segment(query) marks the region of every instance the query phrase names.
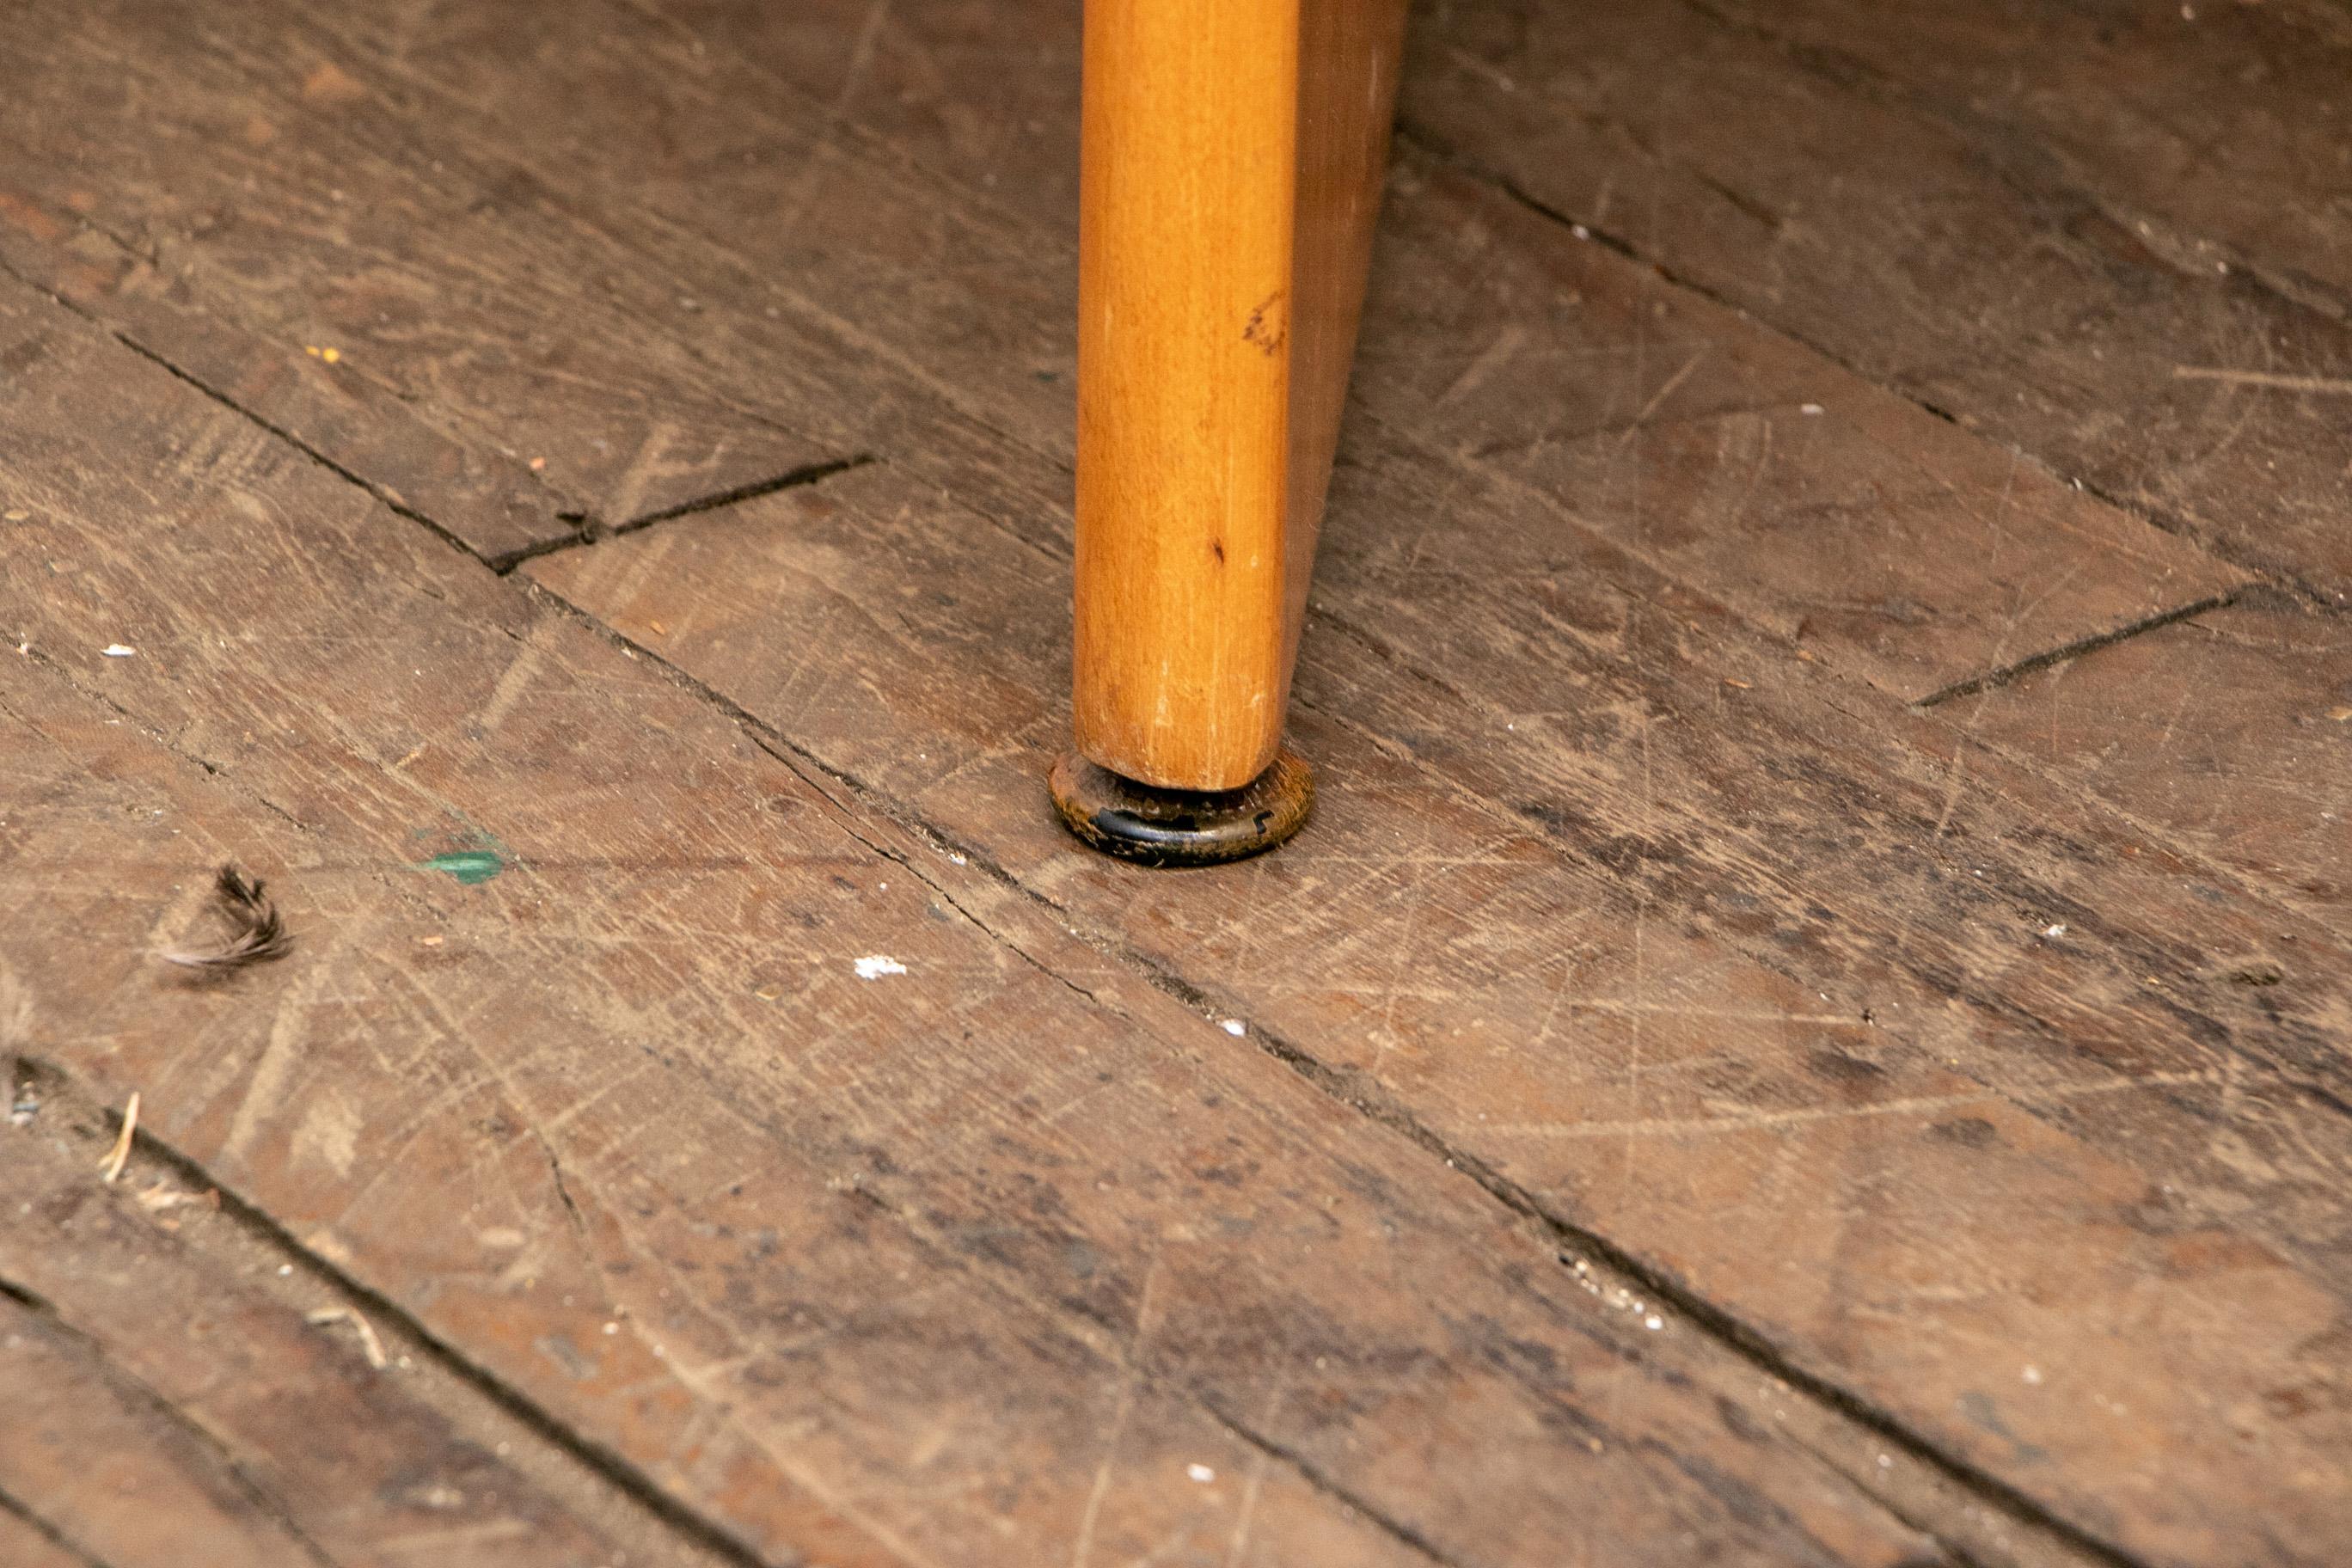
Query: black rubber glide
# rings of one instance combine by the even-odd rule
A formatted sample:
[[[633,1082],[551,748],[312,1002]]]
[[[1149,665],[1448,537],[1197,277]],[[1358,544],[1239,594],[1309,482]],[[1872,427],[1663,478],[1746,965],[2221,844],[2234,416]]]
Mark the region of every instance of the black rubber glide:
[[[1306,823],[1313,805],[1312,773],[1304,761],[1284,749],[1257,778],[1234,790],[1206,792],[1163,789],[1134,782],[1071,752],[1053,767],[1048,783],[1055,807],[1066,825],[1079,839],[1105,854],[1154,867],[1197,867],[1233,861],[1265,851],[1286,841]]]

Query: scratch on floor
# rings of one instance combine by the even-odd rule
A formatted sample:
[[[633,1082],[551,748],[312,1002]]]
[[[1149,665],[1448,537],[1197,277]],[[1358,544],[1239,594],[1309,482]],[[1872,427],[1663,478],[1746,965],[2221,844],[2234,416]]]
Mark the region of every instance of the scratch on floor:
[[[2301,375],[2255,371],[2175,364],[2172,372],[2174,379],[2203,381],[2327,395],[2352,395],[2352,379]]]
[[[1434,400],[1433,406],[1445,406],[1468,395],[1489,379],[1494,372],[1511,359],[1524,343],[1527,334],[1524,327],[1513,322],[1507,326]]]
[[[1087,1568],[1100,1509],[1108,1490],[1120,1439],[1134,1405],[1140,1377],[1140,1373],[1129,1377],[1124,1384],[1105,1442],[1105,1447],[1082,1513],[1071,1559],[1071,1568]]]
[[[1270,1457],[1264,1448],[1255,1450],[1244,1484],[1244,1493],[1238,1507],[1234,1527],[1229,1541],[1225,1568],[1240,1568]],[[1284,1393],[1281,1384],[1276,1380],[1259,1420],[1259,1430],[1274,1430],[1274,1420]]]
[[[1679,387],[1704,359],[1708,352],[1706,345],[1702,344],[1643,405],[1619,437],[1618,447],[1621,451],[1636,437],[1648,420]]]
[[[876,0],[864,19],[841,74],[840,85],[824,113],[826,132],[806,156],[800,177],[790,198],[781,207],[785,228],[796,228],[814,199],[824,174],[823,154],[833,153],[832,131],[842,123],[847,107],[867,75],[891,0]]]
[[[525,692],[543,656],[535,626],[494,685],[488,698],[478,711],[476,721],[484,732],[495,731]]]
[[[247,1153],[260,1128],[282,1102],[299,1062],[310,1004],[336,972],[331,964],[322,962],[302,970],[287,988],[272,1017],[268,1034],[244,1097],[234,1114],[223,1147],[224,1154],[234,1159]]]
[[[733,1414],[735,1403],[705,1368],[690,1365],[673,1349],[664,1356],[680,1384],[706,1406],[720,1412],[728,1428],[749,1442],[782,1476],[878,1544],[897,1561],[912,1568],[940,1568],[939,1564],[835,1488],[828,1486],[795,1455],[793,1444],[778,1440],[761,1426],[747,1422]]]
[[[1487,1131],[1507,1136],[1564,1140],[1623,1137],[1630,1145],[1637,1138],[1716,1133],[1782,1128],[1818,1122],[1912,1114],[1924,1115],[2003,1103],[2050,1104],[2111,1094],[2185,1086],[2201,1086],[2228,1082],[2228,1074],[2220,1068],[2161,1073],[2053,1089],[2004,1091],[1990,1089],[1953,1095],[1904,1097],[1859,1105],[1817,1106],[1709,1117],[1635,1120],[1589,1123],[1527,1123],[1489,1126]]]

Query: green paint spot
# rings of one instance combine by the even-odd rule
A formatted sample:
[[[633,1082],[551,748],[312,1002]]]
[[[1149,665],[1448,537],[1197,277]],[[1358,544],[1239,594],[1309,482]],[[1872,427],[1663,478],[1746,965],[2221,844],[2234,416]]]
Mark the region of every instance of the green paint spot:
[[[488,850],[475,849],[446,852],[436,856],[421,863],[419,868],[446,872],[467,886],[477,885],[495,878],[505,868],[506,863],[497,853]]]

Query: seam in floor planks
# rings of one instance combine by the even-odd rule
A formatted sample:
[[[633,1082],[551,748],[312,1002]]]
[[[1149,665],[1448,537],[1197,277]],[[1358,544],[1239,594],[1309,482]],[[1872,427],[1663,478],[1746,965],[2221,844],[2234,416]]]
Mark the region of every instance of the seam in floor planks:
[[[751,481],[711,494],[691,498],[611,525],[600,524],[583,513],[558,513],[559,519],[572,524],[577,531],[493,552],[485,551],[390,490],[278,425],[79,302],[30,278],[0,256],[0,273],[42,294],[209,397],[281,440],[341,479],[363,489],[397,514],[425,528],[447,544],[504,575],[541,556],[626,535],[656,524],[815,483],[883,459],[865,453],[803,465],[770,478]]]
[[[15,1568],[111,1568],[110,1564],[76,1547],[57,1526],[5,1489],[0,1488],[0,1550]]]
[[[24,1309],[0,1342],[15,1366],[9,1392],[12,1422],[22,1422],[19,1432],[37,1428],[44,1444],[27,1444],[5,1457],[21,1468],[24,1448],[53,1443],[58,1416],[43,1405],[69,1405],[94,1428],[92,1448],[118,1459],[126,1446],[98,1412],[119,1417],[121,1426],[148,1426],[158,1447],[188,1450],[183,1461],[226,1494],[216,1502],[223,1514],[246,1516],[252,1538],[226,1543],[211,1539],[190,1498],[142,1484],[141,1502],[173,1518],[170,1528],[196,1542],[200,1552],[238,1551],[248,1564],[308,1563],[314,1568],[336,1568],[334,1556],[311,1535],[289,1504],[259,1483],[232,1448],[204,1424],[110,1356],[95,1338],[74,1326],[48,1300],[0,1278],[0,1297]],[[58,1391],[55,1367],[26,1376],[26,1360],[64,1361],[70,1357],[91,1364],[71,1368],[84,1375]],[[52,1499],[43,1499],[50,1516],[63,1511]]]
[[[491,562],[457,535],[378,483],[352,469],[180,365],[131,333],[110,322],[86,306],[30,276],[0,256],[0,276],[7,277],[108,335],[117,342],[268,434],[341,479],[363,490],[396,514],[421,526],[448,546],[487,564]]]
[[[2029,658],[1941,689],[1917,700],[1915,706],[1924,709],[1957,699],[2006,687],[2025,676],[2061,663],[2094,654],[2135,637],[2235,604],[2244,592],[2242,588],[2171,609],[2120,628],[2085,637],[2074,643],[2038,652]]]
[[[2267,585],[2243,594],[2229,610],[2179,624],[2141,641],[2021,678],[2004,699],[1959,699],[1972,741],[2015,759],[2055,783],[2084,781],[2152,838],[2179,838],[2323,922],[2343,927],[2352,898],[2344,845],[2352,830],[2352,778],[2337,757],[2352,716],[2352,621],[2316,613],[2290,591]],[[2289,659],[2299,679],[2283,687],[2271,671]]]
[[[553,539],[494,557],[481,557],[478,552],[470,552],[500,574],[509,574],[527,562],[562,551],[588,546],[676,519],[727,507],[817,482],[883,459],[872,454],[856,455],[799,467],[782,474],[672,505],[609,527],[584,521],[578,538]]]

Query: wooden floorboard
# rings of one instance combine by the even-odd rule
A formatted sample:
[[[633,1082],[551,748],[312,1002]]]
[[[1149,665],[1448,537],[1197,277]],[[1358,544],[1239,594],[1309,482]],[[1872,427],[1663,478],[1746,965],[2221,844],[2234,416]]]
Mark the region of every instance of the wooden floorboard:
[[[2283,923],[2282,937],[2296,935],[2305,920],[2339,931],[2352,931],[2352,624],[2281,595],[2266,595],[2021,677],[2008,688],[1955,702],[1950,713],[1977,744],[1998,748],[2056,780],[2110,802],[2152,834],[2189,847],[2270,892],[2300,918]],[[2249,966],[2243,984],[2262,984],[2306,966],[2282,962]]]
[[[0,1489],[49,1531],[59,1546],[101,1561],[162,1562],[175,1549],[201,1560],[250,1563],[260,1568],[292,1568],[311,1563],[300,1538],[236,1484],[232,1469],[158,1398],[122,1389],[106,1363],[30,1309],[0,1300],[0,1346],[4,1344],[12,1428]]]
[[[856,454],[862,421],[890,416],[887,396],[838,397],[840,353],[812,343],[803,321],[767,317],[751,300],[742,317],[763,348],[728,353],[725,363],[787,366],[744,399],[747,374],[713,367],[666,324],[697,314],[694,283],[637,257],[508,162],[483,166],[469,146],[433,134],[431,115],[385,102],[331,60],[226,12],[92,7],[68,34],[35,43],[38,16],[13,12],[18,51],[40,50],[48,67],[5,116],[16,190],[0,220],[0,261],[98,317],[190,377],[496,559]],[[774,412],[794,406],[811,416],[807,428],[777,423]],[[116,132],[93,139],[97,117],[111,108]]]
[[[1938,1496],[1939,1477],[1873,1478],[1859,1434],[1821,1400],[1781,1390],[1656,1301],[1578,1282],[1545,1230],[1131,972],[1102,962],[1049,910],[793,771],[689,690],[372,503],[364,495],[57,308],[31,300],[11,341],[39,344],[7,415],[83,476],[78,515],[166,504],[178,524],[126,552],[104,521],[45,517],[11,561],[5,604],[43,677],[9,700],[36,777],[13,898],[43,895],[108,958],[37,947],[17,975],[59,1063],[114,1096],[141,1086],[155,1133],[558,1420],[780,1559],[1032,1562],[1099,1538],[1106,1557],[1246,1539],[1265,1561],[1517,1561],[1542,1555],[1568,1530],[1605,1557],[1685,1537],[1725,1561],[1902,1562],[1928,1540],[1898,1511],[1903,1483]],[[216,994],[163,992],[139,934],[196,911],[118,895],[188,855],[172,832],[304,889],[305,959]],[[404,694],[376,706],[287,704],[285,679],[337,647],[335,681]],[[164,472],[110,456],[174,396],[181,455]],[[101,621],[142,651],[110,660],[89,643]],[[2032,1521],[1982,1526],[2035,1552]],[[859,958],[887,957],[908,973],[860,976]],[[112,385],[121,415],[79,400]]]
[[[2347,327],[2341,80],[2352,51],[2340,8],[2319,0],[2271,6],[1969,5],[1963,19],[1927,19],[1831,0],[1792,7],[1685,4],[1559,9],[1537,0],[1480,0],[1428,6],[1403,80],[1404,134],[1501,179],[1526,197],[1999,442],[2336,607],[2352,602],[2352,537],[2339,524],[2350,491],[2341,453],[2352,327]]]
[[[877,472],[531,564],[530,573],[1049,899],[1203,993],[1203,1007],[1264,1031],[1534,1195],[1546,1212],[1612,1239],[1981,1465],[2060,1489],[2102,1527],[2143,1531],[2172,1512],[2165,1493],[2228,1474],[2272,1507],[2273,1464],[2294,1452],[2317,1540],[2337,1528],[2328,1424],[2245,1415],[2256,1444],[2215,1423],[2211,1386],[2336,1384],[2325,1334],[2341,1294],[2343,1116],[2313,1084],[2347,1016],[2342,944],[2290,926],[2187,861],[1962,745],[1957,727],[1923,720],[1907,759],[1883,739],[1897,714],[1850,719],[1821,697],[1773,691],[1787,666],[1726,648],[1690,669],[1675,619],[1603,589],[1552,596],[1542,619],[1453,612],[1466,642],[1507,638],[1486,668],[1450,647],[1445,689],[1319,622],[1310,630],[1296,735],[1328,772],[1315,846],[1233,878],[1151,879],[1070,858],[1033,788],[1061,732],[1032,696],[1059,662],[1014,629],[1051,612],[1059,584],[977,583],[975,564],[1009,543]],[[1348,600],[1341,527],[1319,592],[1416,649],[1444,644],[1444,604],[1403,617],[1392,577]],[[2247,1278],[2168,1263],[2186,1234],[2217,1244],[2278,1286],[2278,1337],[2251,1337],[2232,1310]],[[2225,1104],[2298,1169],[2242,1167],[2212,1142],[2210,1118]],[[2232,973],[2284,961],[2298,976],[2270,1018]],[[2193,1480],[2131,1457],[2151,1422]],[[1476,511],[1453,482],[1443,515],[1475,549]],[[2174,1525],[2200,1538],[2225,1500],[2203,1491]],[[2044,1398],[2026,1369],[2060,1366],[2074,1397]],[[2167,1186],[2197,1194],[2159,1219],[2138,1206]],[[909,575],[958,587],[925,604],[901,591]],[[2100,1214],[2098,1261],[2064,1242]],[[1377,488],[1435,503],[1391,468]],[[814,668],[784,626],[834,651]],[[2166,1333],[2133,1337],[2159,1297]],[[1604,558],[1591,577],[1637,575]]]
[[[485,334],[539,387],[563,384],[570,443],[549,437],[544,391],[468,410],[510,451],[550,449],[545,474],[580,473],[579,432],[595,420],[547,355],[662,331],[677,346],[637,357],[627,375],[577,374],[640,407],[622,450],[644,452],[649,389],[700,438],[757,450],[773,424],[837,425],[840,402],[815,372],[858,376],[868,428],[831,437],[834,458],[864,451],[926,469],[978,500],[971,416],[1008,432],[980,467],[1018,466],[1024,446],[1048,458],[1034,481],[1003,486],[997,510],[1062,512],[1052,461],[1067,451],[1068,272],[1073,224],[1021,225],[858,144],[798,156],[824,124],[811,108],[740,77],[717,85],[660,74],[625,101],[659,106],[658,120],[547,138],[565,105],[609,92],[614,66],[675,41],[620,5],[565,9],[553,27],[441,11],[410,27],[303,20],[214,28],[207,37],[236,60],[213,94],[238,103],[244,80],[308,79],[331,64],[373,85],[304,109],[329,153],[279,175],[306,186],[305,221],[170,234],[176,207],[148,200],[141,232],[223,283],[198,295],[241,317],[268,312],[303,278],[347,269],[355,239],[333,223],[335,180],[406,141],[444,186],[471,177],[505,225],[548,232],[443,249],[441,287],[481,290],[491,269],[499,303],[470,333],[387,341],[362,320],[299,327],[287,338],[333,337],[351,376],[423,354],[415,386],[474,385]],[[1453,302],[1387,312],[1404,343],[1366,342],[1367,383],[1434,439],[1468,444],[1527,478],[1576,495],[1593,518],[1684,516],[1674,531],[1643,528],[1635,547],[1717,592],[1736,595],[1776,627],[1844,649],[1878,682],[1916,700],[2017,661],[2213,600],[2241,580],[2224,566],[2013,464],[1826,364],[1610,255],[1562,256],[1541,245],[1483,243],[1493,226],[1536,226],[1504,201],[1468,212],[1440,199],[1385,269],[1389,300]],[[606,303],[545,298],[535,258],[586,243],[541,208],[597,211],[612,243],[588,265],[651,309],[622,324]],[[478,524],[470,497],[450,513],[386,479],[377,480],[495,560],[502,513]],[[1575,321],[1520,361],[1526,330],[1500,333],[1511,302],[1548,295]],[[694,466],[680,481],[688,499],[796,471],[772,456],[751,473]],[[644,516],[642,463],[615,481],[624,493],[576,507],[613,526]],[[367,449],[299,425],[295,433],[340,465],[375,481]],[[143,16],[87,20],[97,59],[132,47]],[[194,125],[228,116],[183,76],[170,100]],[[835,323],[869,323],[888,366],[859,363]],[[386,247],[440,230],[395,206],[381,219]],[[139,333],[123,287],[77,302]],[[482,45],[484,29],[531,44],[526,69]],[[1867,594],[1823,595],[1835,567],[1866,567]],[[772,295],[791,298],[800,339],[780,347]],[[740,368],[782,358],[797,382],[742,378]],[[731,411],[709,404],[709,384],[724,375],[741,387]],[[568,525],[549,514],[523,548],[561,538]],[[1530,377],[1583,395],[1528,400]],[[692,247],[654,213],[702,234]],[[1757,526],[1763,511],[1790,519],[1777,532]],[[872,426],[895,420],[903,434],[882,442]]]
[[[1492,226],[1538,226],[1507,203],[1440,200],[1416,205],[1417,226],[1391,224],[1381,329],[1363,350],[1373,406],[1410,408],[1418,434],[1513,458],[1512,470],[1577,498],[1587,515],[1651,523],[1636,546],[1718,592],[1737,592],[1780,628],[1847,648],[1885,687],[1918,700],[2015,660],[2213,600],[2242,579],[2217,562],[2035,475],[2018,479],[2004,455],[1945,430],[1884,394],[1610,254],[1486,240]],[[748,72],[646,94],[663,111],[658,134],[604,135],[541,155],[533,171],[609,212],[642,205],[745,258],[779,258],[785,276],[835,315],[877,322],[902,354],[940,384],[981,393],[993,423],[1045,455],[1066,450],[1069,408],[1056,368],[1069,363],[1071,214],[1019,225],[935,179],[889,178],[879,153],[794,161],[765,151],[812,117]],[[593,91],[632,11],[572,12],[570,35],[541,38],[521,92],[470,32],[426,58],[480,144],[514,150],[562,104]],[[1540,334],[1540,363],[1520,362],[1522,303],[1549,299],[1570,330]],[[1843,568],[1873,584],[1860,601],[1819,593]],[[1747,511],[1783,514],[1806,527],[1765,536]],[[665,41],[644,23],[625,38],[630,56]],[[764,155],[737,163],[710,150],[758,146]],[[402,37],[404,70],[423,46],[414,30]],[[856,242],[860,265],[819,259]],[[881,246],[904,255],[890,271],[874,266]],[[1650,521],[1672,513],[1687,520],[1669,534]],[[1667,493],[1623,495],[1634,481]],[[974,289],[994,308],[974,312]]]
[[[0,1366],[10,1414],[0,1445],[0,1496],[69,1561],[116,1565],[211,1563],[309,1568],[335,1563],[570,1564],[616,1561],[702,1568],[727,1557],[685,1539],[602,1479],[545,1454],[548,1440],[490,1407],[476,1391],[417,1366],[430,1352],[268,1234],[182,1166],[142,1150],[112,1184],[100,1175],[120,1127],[51,1070],[21,1057],[9,1062],[10,1124],[0,1131],[0,1200],[13,1218],[0,1236]],[[18,1050],[39,1047],[32,998],[8,971],[5,1001]]]
[[[47,1424],[0,1450],[0,1552],[168,1563],[111,1496],[134,1484],[255,1561],[388,1562],[421,1492],[373,1478],[402,1457],[497,1447],[499,1507],[450,1549],[667,1562],[2334,1563],[2352,1537],[2347,1343],[2352,937],[2339,877],[2352,697],[2341,629],[2342,128],[2327,86],[2347,37],[2328,6],[1954,8],[1911,29],[1857,6],[1430,5],[1416,13],[1405,122],[1300,674],[1294,736],[1324,774],[1318,824],[1278,857],[1222,872],[1154,877],[1083,856],[1052,825],[1038,780],[1066,736],[1076,5],[659,0],[228,8],[111,0],[0,17],[30,72],[0,117],[0,624],[22,656],[0,699],[16,785],[0,803],[0,901],[43,915],[0,942],[0,1027],[81,1117],[142,1091],[143,1158],[227,1194],[231,1229],[372,1321],[414,1364],[360,1375],[352,1344],[61,1167],[55,1190],[261,1327],[232,1369],[124,1406],[150,1321],[64,1223],[0,1256],[0,1274],[76,1285],[13,1304]],[[173,983],[152,952],[202,928],[208,867],[231,857],[269,875],[296,921],[297,956],[211,988]],[[373,1402],[184,1448],[227,1384],[248,1397]],[[289,1431],[342,1422],[369,1440],[309,1452]]]
[[[682,80],[644,138],[609,131],[575,143],[562,132],[604,57],[580,49],[511,75],[554,90],[491,100],[507,118],[486,119],[467,77],[403,68],[439,30],[452,60],[483,62],[462,15],[431,6],[407,28],[366,25],[373,14],[149,9],[133,1],[77,12],[72,49],[57,48],[55,99],[12,105],[0,128],[19,150],[15,200],[0,204],[0,260],[491,560],[506,563],[537,550],[890,449],[1013,510],[1066,510],[1071,391],[1066,279],[1042,270],[1026,233],[967,218],[950,186],[869,150],[802,152],[825,122],[814,105],[792,117],[746,100],[733,132],[762,149],[755,165],[791,209],[767,219],[793,241],[738,250],[612,195],[597,167],[673,135],[667,121],[706,100]],[[159,154],[149,143],[210,145],[257,111],[273,128],[265,145],[215,160]],[[113,89],[115,59],[192,56],[207,68],[161,66],[134,110]],[[417,433],[347,417],[352,400],[404,406],[446,438],[419,453]],[[530,40],[573,12],[510,6],[501,37]],[[532,508],[476,473],[520,466],[541,497]],[[1045,331],[1057,345],[1047,359],[1011,363],[1005,337]],[[1000,426],[1015,411],[1020,431],[1045,441],[1045,466],[1020,462]],[[103,112],[62,105],[118,105],[113,134],[95,140],[66,131]],[[714,178],[704,228],[730,229],[732,190]],[[348,197],[364,173],[376,201],[355,213]],[[711,141],[699,124],[686,128],[698,168]],[[632,74],[648,38],[614,45]],[[617,26],[634,13],[614,8],[573,24]]]
[[[1961,5],[1908,16],[1845,0],[1811,0],[1767,7],[1735,0],[1716,7],[1725,18],[1769,37],[1789,52],[1863,67],[1946,113],[1966,105],[1987,130],[2042,149],[2065,175],[2100,198],[2161,222],[2183,238],[2226,250],[2279,286],[2315,297],[2352,298],[2352,255],[2343,226],[2352,216],[2346,152],[2352,114],[2340,89],[2352,56],[2352,21],[2334,0],[2189,9],[2114,4]]]

